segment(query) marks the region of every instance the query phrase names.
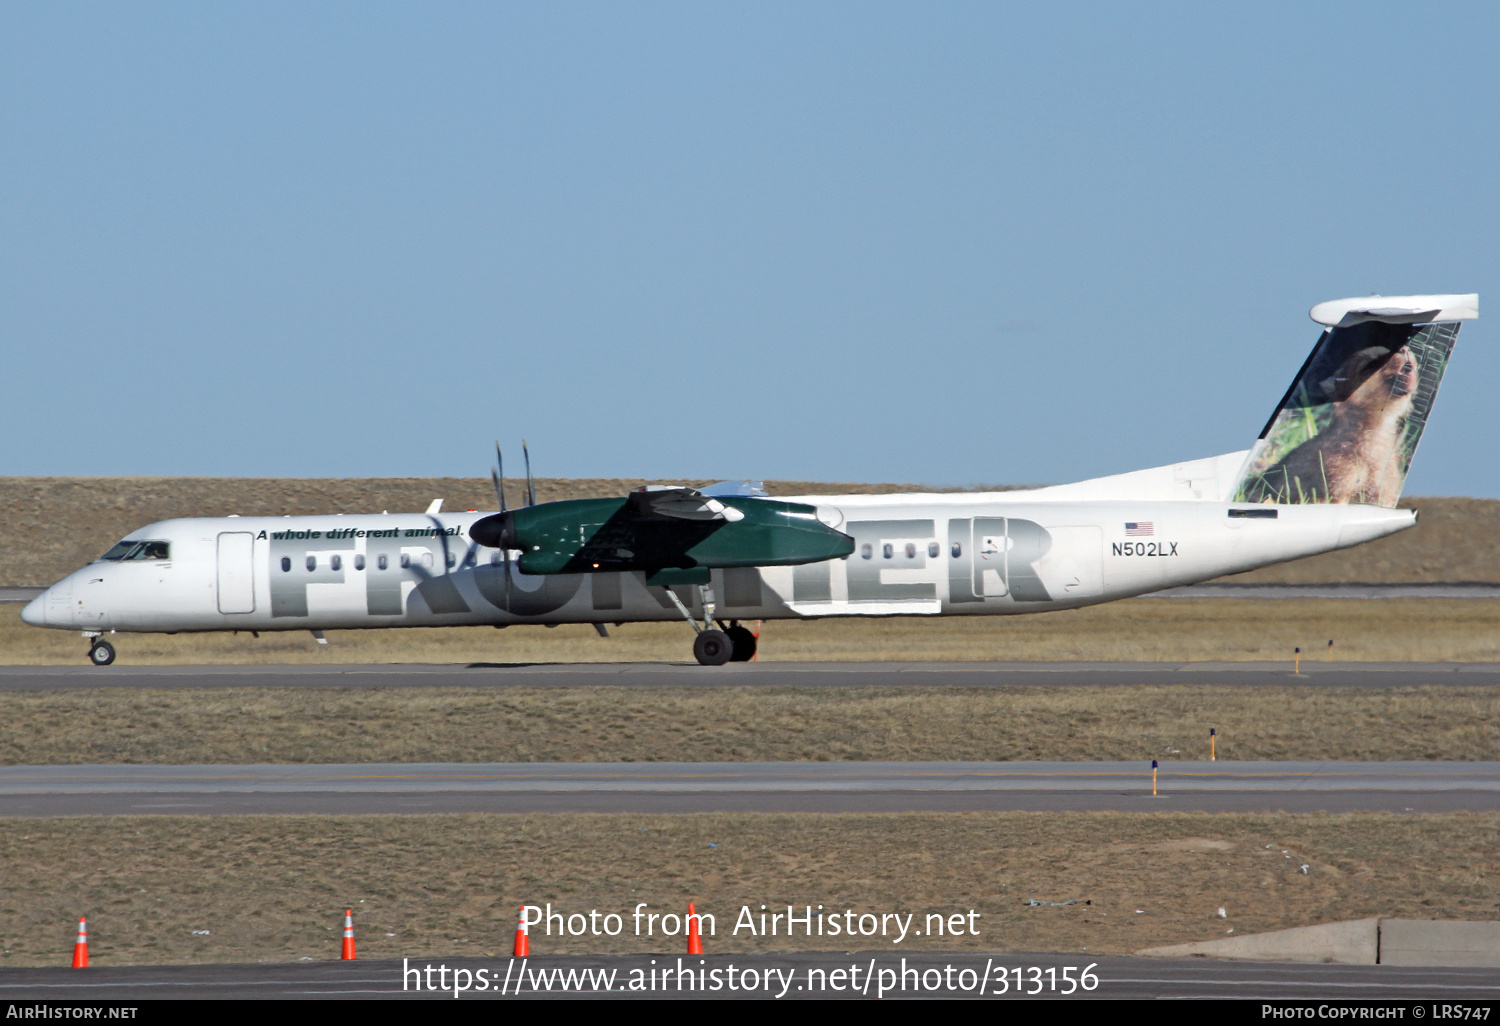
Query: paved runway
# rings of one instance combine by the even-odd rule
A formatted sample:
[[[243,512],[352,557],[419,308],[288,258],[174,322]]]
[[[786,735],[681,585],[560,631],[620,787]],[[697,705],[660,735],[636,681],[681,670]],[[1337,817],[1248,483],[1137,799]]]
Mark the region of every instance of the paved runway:
[[[1384,688],[1420,686],[1500,686],[1500,663],[1335,663],[1308,659],[1294,675],[1292,662],[1190,663],[971,662],[759,663],[708,667],[683,663],[232,665],[220,666],[142,666],[124,665],[0,666],[0,692],[90,688],[204,688],[251,687],[347,688],[652,686],[884,687],[1123,686],[1149,684],[1191,684]]]
[[[950,997],[1018,999],[1015,968],[1022,968],[1023,990],[1039,989],[1036,998],[1064,998],[1064,967],[1072,979],[1090,965],[1099,982],[1093,991],[1075,990],[1071,998],[1197,998],[1270,999],[1290,1002],[1372,1000],[1396,1002],[1494,1001],[1500,994],[1500,980],[1493,969],[1167,960],[1072,953],[914,952],[888,948],[874,951],[732,955],[680,958],[684,968],[718,970],[722,989],[629,991],[633,971],[677,970],[680,955],[538,956],[524,962],[507,957],[394,960],[253,965],[201,965],[69,968],[0,969],[0,1001],[142,1001],[169,998],[438,998],[453,1002],[453,970],[465,969],[472,988],[478,970],[487,970],[487,991],[466,990],[462,1000],[483,1001],[515,996],[554,998],[607,993],[612,997],[760,999]],[[565,993],[555,971],[593,971],[591,976]],[[426,990],[424,970],[431,964],[433,985],[448,984],[448,989]],[[729,965],[735,966],[736,989],[727,987]],[[1001,967],[1007,969],[1004,993],[997,994]],[[950,979],[951,989],[925,989]],[[744,973],[754,973],[754,990],[747,987]],[[978,992],[979,979],[988,981],[983,996]],[[870,988],[864,989],[867,973],[874,969]],[[817,985],[830,981],[843,989]]]
[[[308,813],[420,813],[452,811],[913,811],[1105,809],[1123,811],[1500,811],[1500,762],[1170,762],[1162,765],[1153,797],[1149,762],[935,762],[382,764],[163,766],[135,765],[0,766],[0,815]]]

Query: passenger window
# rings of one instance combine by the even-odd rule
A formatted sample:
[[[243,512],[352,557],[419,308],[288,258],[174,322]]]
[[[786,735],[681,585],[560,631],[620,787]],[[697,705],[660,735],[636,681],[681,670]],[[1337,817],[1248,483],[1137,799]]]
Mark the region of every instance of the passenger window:
[[[364,570],[366,565],[365,555],[361,554],[356,554],[354,557],[354,566],[355,570],[360,571]]]
[[[908,543],[905,548],[906,550],[906,558],[910,559],[914,559],[916,555],[916,547],[914,543]]]
[[[456,558],[453,553],[449,552],[446,556],[446,566],[451,569],[455,566]]]
[[[953,542],[951,549],[952,557],[956,559],[961,557],[962,551],[960,542]]]
[[[434,562],[433,554],[429,551],[422,554],[421,559],[423,566],[430,569],[433,566]]]
[[[282,557],[281,562],[280,560],[282,572],[289,572],[291,569],[291,559],[288,557]]]
[[[937,558],[939,554],[940,548],[937,542],[934,541],[928,544],[928,554],[929,558]]]
[[[496,566],[500,565],[502,561],[502,553],[497,549],[490,557],[490,564]]]
[[[872,558],[872,546],[867,543],[861,546],[861,558],[868,559]]]
[[[317,560],[316,556],[310,555],[306,559],[306,569],[310,572],[315,570],[317,565]]]
[[[402,553],[399,560],[401,568],[405,569],[410,567],[410,554],[406,553]]]
[[[340,555],[335,554],[331,558],[330,566],[332,570],[337,571],[342,570],[342,560]]]
[[[888,559],[892,558],[893,554],[893,545],[887,543],[883,545],[882,550],[883,558]]]
[[[377,563],[378,569],[383,570],[388,569],[388,557],[384,554],[380,554],[377,558]]]

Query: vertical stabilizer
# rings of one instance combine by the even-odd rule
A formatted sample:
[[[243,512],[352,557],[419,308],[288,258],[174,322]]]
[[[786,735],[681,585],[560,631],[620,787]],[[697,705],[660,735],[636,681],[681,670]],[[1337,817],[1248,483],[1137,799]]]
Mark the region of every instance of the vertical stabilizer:
[[[1462,322],[1478,316],[1478,294],[1387,297],[1375,296],[1322,303],[1312,308],[1311,317],[1327,328],[1252,449],[1234,493],[1234,501],[1269,503],[1362,503],[1395,507]]]

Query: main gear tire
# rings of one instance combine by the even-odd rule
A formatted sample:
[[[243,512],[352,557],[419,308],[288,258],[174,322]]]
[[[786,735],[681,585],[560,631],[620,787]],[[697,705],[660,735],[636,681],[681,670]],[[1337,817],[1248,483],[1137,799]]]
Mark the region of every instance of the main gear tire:
[[[722,631],[714,630],[706,630],[697,634],[693,647],[694,656],[700,664],[708,666],[717,666],[725,664],[732,658],[734,647],[730,637]]]
[[[89,659],[95,666],[106,666],[112,664],[116,657],[116,651],[110,643],[101,640],[96,642],[89,650]]]
[[[732,644],[732,653],[730,661],[743,662],[748,662],[755,656],[757,648],[757,637],[747,628],[737,623],[727,628],[725,632]]]

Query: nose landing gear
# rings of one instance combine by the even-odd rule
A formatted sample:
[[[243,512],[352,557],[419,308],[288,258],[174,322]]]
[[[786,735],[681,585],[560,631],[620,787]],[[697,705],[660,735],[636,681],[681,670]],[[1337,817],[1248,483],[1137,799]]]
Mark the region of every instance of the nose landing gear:
[[[88,654],[90,661],[96,666],[106,666],[112,664],[116,657],[116,651],[110,643],[101,639],[94,639]]]

